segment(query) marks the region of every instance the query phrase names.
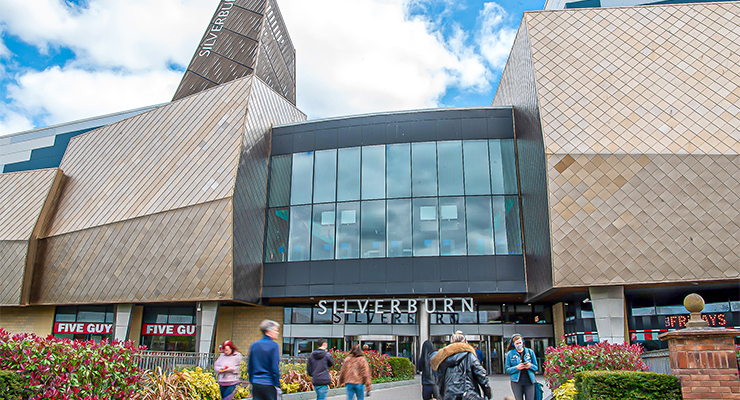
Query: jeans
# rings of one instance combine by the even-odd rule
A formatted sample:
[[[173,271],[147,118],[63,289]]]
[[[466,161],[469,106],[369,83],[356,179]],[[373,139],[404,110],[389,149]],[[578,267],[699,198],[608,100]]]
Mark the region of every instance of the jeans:
[[[317,386],[315,387],[316,397],[317,400],[324,400],[326,397],[328,391],[328,387],[327,385],[323,385],[321,386]]]
[[[253,400],[276,400],[277,396],[277,390],[275,386],[269,385],[252,384]]]
[[[219,385],[219,387],[222,400],[226,398],[230,395],[236,390],[237,386],[238,385],[225,386]]]
[[[356,396],[358,400],[364,400],[364,392],[365,384],[346,384],[347,396],[347,400],[353,400]]]
[[[513,382],[512,380],[511,385],[512,391],[516,400],[534,400],[535,388],[533,384],[522,385],[518,382]]]

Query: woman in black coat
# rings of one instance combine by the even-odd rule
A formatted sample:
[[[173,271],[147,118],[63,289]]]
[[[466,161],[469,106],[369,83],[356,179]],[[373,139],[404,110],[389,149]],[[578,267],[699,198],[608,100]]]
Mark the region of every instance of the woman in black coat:
[[[486,398],[491,399],[492,395],[486,372],[477,358],[474,348],[466,343],[464,335],[454,334],[450,345],[440,350],[432,358],[432,366],[437,372],[437,383],[442,400],[458,400],[466,398],[478,398],[478,386],[482,389]]]
[[[436,353],[434,346],[431,341],[427,340],[422,345],[421,355],[416,366],[421,373],[422,389],[422,400],[440,399],[439,393],[434,372],[432,368],[431,361],[432,356]]]

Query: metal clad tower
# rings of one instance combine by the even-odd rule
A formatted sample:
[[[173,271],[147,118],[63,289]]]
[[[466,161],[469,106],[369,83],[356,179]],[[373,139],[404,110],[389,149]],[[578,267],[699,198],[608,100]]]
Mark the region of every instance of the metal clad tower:
[[[276,2],[272,0],[221,0],[197,48],[173,99],[177,100],[201,91],[254,73],[273,89],[295,105],[296,100],[295,67],[295,51]]]

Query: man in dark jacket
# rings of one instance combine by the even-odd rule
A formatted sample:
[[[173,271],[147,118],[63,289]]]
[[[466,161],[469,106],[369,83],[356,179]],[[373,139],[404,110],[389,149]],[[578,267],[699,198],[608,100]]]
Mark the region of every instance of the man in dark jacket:
[[[280,358],[280,350],[279,346],[275,341],[279,336],[279,323],[269,320],[263,320],[259,327],[264,336],[261,340],[256,341],[251,344],[248,362],[248,373],[250,382],[252,386],[254,400],[275,400],[278,396],[280,392],[280,370],[279,366]]]
[[[481,365],[476,356],[473,347],[466,343],[464,336],[456,334],[452,337],[450,345],[438,351],[432,359],[432,366],[437,372],[437,383],[442,400],[459,400],[464,399],[473,394],[478,395],[477,387],[481,387],[486,398],[491,399],[492,395],[485,369]]]
[[[317,343],[318,347],[309,357],[307,363],[307,372],[312,379],[316,394],[318,400],[325,400],[328,390],[328,386],[331,382],[329,372],[329,368],[334,365],[334,361],[330,354],[326,351],[328,346],[326,339],[319,339]]]

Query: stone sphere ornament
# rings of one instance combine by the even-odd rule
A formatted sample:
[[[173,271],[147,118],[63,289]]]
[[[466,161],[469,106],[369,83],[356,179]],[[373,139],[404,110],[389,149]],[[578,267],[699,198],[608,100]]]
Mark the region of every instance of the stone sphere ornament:
[[[708,323],[702,319],[701,314],[705,306],[705,302],[703,298],[697,294],[693,293],[685,297],[684,304],[685,308],[691,313],[690,320],[686,323],[687,328],[703,328],[708,327]]]

